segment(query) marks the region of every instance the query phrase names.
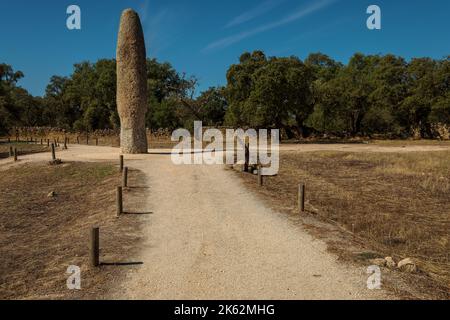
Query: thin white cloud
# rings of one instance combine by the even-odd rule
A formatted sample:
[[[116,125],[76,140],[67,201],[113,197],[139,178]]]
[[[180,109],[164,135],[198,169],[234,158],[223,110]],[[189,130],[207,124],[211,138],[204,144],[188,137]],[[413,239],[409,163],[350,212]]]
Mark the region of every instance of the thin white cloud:
[[[229,46],[242,40],[260,33],[274,29],[290,23],[305,17],[319,10],[328,6],[337,0],[323,0],[321,1],[314,2],[309,6],[298,10],[292,14],[285,17],[279,20],[256,28],[251,30],[242,32],[231,36],[220,39],[211,43],[204,48],[203,51],[206,52],[216,49],[220,49],[225,48]]]
[[[146,47],[148,55],[154,57],[171,45],[173,42],[173,34],[167,31],[167,25],[176,20],[177,10],[169,10],[168,7],[160,9],[156,7],[153,0],[144,0],[138,9],[145,36]]]
[[[239,15],[230,21],[225,25],[225,28],[228,28],[236,26],[244,23],[254,19],[268,12],[278,6],[284,1],[282,0],[267,0],[256,7],[250,10]]]

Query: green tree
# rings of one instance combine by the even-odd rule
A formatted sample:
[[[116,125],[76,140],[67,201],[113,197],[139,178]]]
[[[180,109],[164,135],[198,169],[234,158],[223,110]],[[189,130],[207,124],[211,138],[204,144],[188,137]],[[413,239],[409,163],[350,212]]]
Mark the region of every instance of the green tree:
[[[20,71],[14,71],[10,65],[1,62],[0,67],[0,134],[5,134],[13,126],[21,124],[21,109],[16,105],[16,101],[14,99],[18,97],[18,93],[24,91],[24,89],[19,89],[16,87],[17,81],[24,77],[24,74]]]
[[[212,87],[207,90],[201,93],[199,97],[196,99],[196,103],[199,107],[201,113],[204,120],[204,124],[210,126],[219,126],[223,124],[225,115],[228,105],[226,98],[224,94],[224,88],[220,87],[218,88]]]
[[[339,119],[337,116],[336,102],[328,98],[327,94],[329,94],[331,89],[328,82],[335,78],[343,66],[342,63],[337,62],[328,56],[319,52],[310,54],[305,60],[305,64],[312,69],[313,77],[312,89],[314,102],[314,110],[306,122],[308,125],[321,132],[338,131],[343,126],[339,126]]]
[[[254,75],[256,71],[266,65],[267,61],[265,54],[261,51],[255,51],[251,53],[246,52],[240,56],[239,64],[231,65],[226,74],[227,84],[225,92],[226,97],[229,104],[225,119],[226,124],[233,126],[240,126],[248,124],[248,119],[245,119],[245,115],[243,114],[246,102],[250,95],[254,87]]]

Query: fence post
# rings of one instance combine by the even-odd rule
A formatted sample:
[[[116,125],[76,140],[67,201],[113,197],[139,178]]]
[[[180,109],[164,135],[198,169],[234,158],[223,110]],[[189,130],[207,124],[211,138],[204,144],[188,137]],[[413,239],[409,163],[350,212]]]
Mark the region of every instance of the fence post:
[[[123,200],[122,187],[117,187],[117,195],[116,199],[117,203],[117,211],[116,216],[119,217],[123,212]]]
[[[250,156],[249,143],[246,142],[245,145],[245,157],[244,172],[248,172],[249,170],[249,160]]]
[[[98,146],[98,138],[96,136],[96,146]]]
[[[86,144],[89,145],[89,136],[87,133],[86,140]]]
[[[298,206],[300,211],[303,212],[305,211],[305,186],[304,184],[300,184],[299,186],[298,195]]]
[[[12,146],[11,145],[9,148],[9,157],[13,157],[13,153],[14,155],[13,150]]]
[[[14,148],[14,161],[16,162],[18,159],[18,155],[17,148]]]
[[[259,186],[263,186],[263,180],[262,171],[262,167],[260,164],[257,166],[258,178],[258,182]]]
[[[122,155],[120,155],[120,172],[122,172],[124,167],[124,156]]]
[[[55,144],[53,143],[51,144],[52,160],[55,161],[56,161],[55,146]]]
[[[65,150],[69,149],[67,147],[67,139],[65,136],[64,141],[64,149],[67,149]]]
[[[99,252],[99,239],[100,241],[99,228],[97,227],[91,229],[91,263],[93,267],[97,267],[100,265]]]
[[[123,174],[123,181],[122,186],[125,188],[129,187],[128,186],[128,167],[124,167]]]

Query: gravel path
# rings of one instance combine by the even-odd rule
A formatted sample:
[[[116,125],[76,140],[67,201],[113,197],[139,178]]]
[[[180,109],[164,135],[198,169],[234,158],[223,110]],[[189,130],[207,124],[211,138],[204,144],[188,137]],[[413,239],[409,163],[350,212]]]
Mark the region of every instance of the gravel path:
[[[268,208],[245,188],[239,180],[221,166],[194,165],[190,166],[176,166],[171,163],[170,155],[157,154],[126,156],[127,166],[141,169],[146,177],[147,185],[150,189],[150,197],[143,198],[138,207],[153,213],[144,219],[145,242],[139,258],[145,263],[136,270],[129,273],[126,281],[118,285],[118,289],[111,293],[111,298],[130,299],[373,299],[388,298],[384,291],[366,289],[367,274],[365,269],[338,262],[335,256],[326,251],[326,245],[308,234],[303,228],[294,225],[284,216]],[[67,150],[57,155],[64,160],[97,161],[118,159],[119,149],[106,147],[92,147],[73,145]],[[23,156],[22,162],[48,160],[49,154]],[[9,160],[1,160],[3,168],[13,165]]]

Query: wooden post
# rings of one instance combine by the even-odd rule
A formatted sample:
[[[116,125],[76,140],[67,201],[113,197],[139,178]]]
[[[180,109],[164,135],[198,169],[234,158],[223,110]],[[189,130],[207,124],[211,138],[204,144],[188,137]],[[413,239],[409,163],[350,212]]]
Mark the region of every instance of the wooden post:
[[[263,186],[263,181],[262,170],[262,166],[259,164],[257,168],[258,174],[258,182],[259,186]]]
[[[248,172],[249,170],[249,160],[250,156],[249,143],[245,143],[245,157],[244,172]]]
[[[9,149],[9,157],[13,157],[14,154],[12,146],[10,146]]]
[[[40,141],[40,145],[43,145],[43,139],[41,137]]]
[[[305,186],[306,185],[302,184],[300,186],[299,184],[298,197],[298,205],[300,212],[304,212],[305,210]]]
[[[55,146],[55,144],[53,143],[51,144],[52,160],[55,161],[56,161]]]
[[[117,187],[117,211],[116,216],[119,217],[123,212],[123,200],[122,187]]]
[[[16,162],[18,159],[18,155],[17,148],[14,148],[14,161]]]
[[[89,145],[89,136],[87,133],[86,140],[86,144]]]
[[[50,145],[50,139],[47,139],[47,147],[51,146]]]
[[[77,138],[77,144],[80,144],[79,137],[78,135]]]
[[[123,174],[122,184],[123,188],[127,188],[128,186],[128,167],[124,167]]]
[[[96,146],[98,146],[98,137],[96,137]]]
[[[12,142],[11,141],[10,137],[8,137],[8,143]]]
[[[65,136],[64,141],[64,149],[67,149],[65,150],[69,149],[67,147],[67,139]]]
[[[97,227],[91,229],[91,253],[90,251],[91,259],[91,263],[93,267],[97,267],[100,265],[99,252],[100,237],[99,232],[99,228]]]
[[[124,167],[124,156],[122,155],[120,155],[120,172],[122,172]]]

